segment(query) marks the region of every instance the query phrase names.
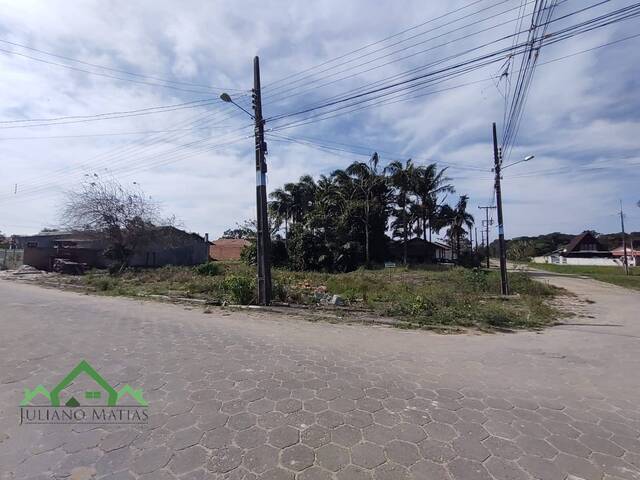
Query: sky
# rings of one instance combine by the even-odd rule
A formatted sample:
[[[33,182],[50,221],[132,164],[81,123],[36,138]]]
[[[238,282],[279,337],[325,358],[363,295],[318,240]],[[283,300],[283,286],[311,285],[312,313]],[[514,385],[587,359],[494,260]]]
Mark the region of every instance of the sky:
[[[185,229],[216,238],[225,230],[255,217],[255,170],[251,118],[234,106],[218,98],[225,91],[247,110],[250,106],[249,90],[253,87],[253,56],[260,56],[268,148],[268,187],[270,191],[307,173],[317,177],[379,152],[381,163],[411,158],[416,164],[437,163],[446,170],[457,191],[445,200],[454,204],[458,195],[470,195],[470,209],[479,227],[484,213],[476,207],[493,204],[491,125],[496,121],[499,139],[504,127],[505,105],[516,77],[520,58],[501,57],[500,61],[450,79],[347,108],[344,103],[303,114],[283,117],[356,89],[374,89],[410,71],[430,72],[465,59],[512,45],[514,32],[527,29],[534,0],[403,0],[387,2],[320,0],[315,2],[255,1],[151,1],[87,0],[82,2],[0,0],[0,233],[27,234],[60,225],[65,195],[93,175],[143,189],[168,215],[174,215]],[[516,138],[505,156],[505,165],[534,154],[536,158],[503,171],[503,196],[506,237],[554,232],[619,232],[620,200],[625,210],[627,231],[640,231],[640,95],[640,36],[640,18],[634,18],[542,47]],[[577,12],[601,1],[564,0],[556,7],[549,33],[629,5],[631,1],[614,0]]]

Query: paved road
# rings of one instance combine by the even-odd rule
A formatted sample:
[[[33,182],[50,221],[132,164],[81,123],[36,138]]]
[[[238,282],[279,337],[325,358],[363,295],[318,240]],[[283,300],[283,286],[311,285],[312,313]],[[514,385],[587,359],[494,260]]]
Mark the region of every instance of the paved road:
[[[549,275],[545,278],[583,293],[595,304],[586,305],[593,318],[570,318],[575,325],[564,325],[539,333],[446,336],[378,327],[348,326],[216,311],[210,314],[177,306],[81,295],[0,281],[0,476],[1,480],[33,478],[186,479],[337,479],[341,480],[464,479],[640,479],[640,294],[591,281]],[[18,405],[24,388],[61,378],[82,359],[88,360],[105,378],[143,388],[152,417],[148,426],[18,425]]]

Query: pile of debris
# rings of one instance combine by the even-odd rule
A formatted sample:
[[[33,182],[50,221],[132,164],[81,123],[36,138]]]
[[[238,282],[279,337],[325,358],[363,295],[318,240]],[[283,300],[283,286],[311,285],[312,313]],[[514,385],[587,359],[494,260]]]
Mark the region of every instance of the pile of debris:
[[[81,263],[75,262],[60,258],[55,258],[53,266],[53,271],[59,273],[73,275],[83,275],[89,266],[85,263]]]
[[[42,274],[46,273],[46,272],[39,270],[29,265],[22,265],[22,266],[15,270],[9,272],[13,275],[27,275]]]

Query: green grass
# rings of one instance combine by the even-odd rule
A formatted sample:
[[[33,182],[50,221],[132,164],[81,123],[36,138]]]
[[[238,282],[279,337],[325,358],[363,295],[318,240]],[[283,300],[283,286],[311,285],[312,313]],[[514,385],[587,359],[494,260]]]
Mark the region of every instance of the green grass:
[[[636,267],[630,267],[628,277],[623,268],[614,266],[587,266],[567,265],[545,264],[538,264],[530,263],[531,267],[545,270],[553,272],[570,274],[587,276],[600,281],[613,284],[631,289],[640,290],[640,268]]]
[[[510,273],[510,286],[515,296],[505,299],[500,297],[499,272],[435,266],[412,269],[398,268],[383,270],[360,270],[344,274],[335,274],[312,272],[296,272],[277,269],[273,271],[273,301],[316,306],[319,297],[337,294],[346,300],[350,308],[367,315],[391,317],[424,326],[437,327],[472,327],[487,330],[503,329],[540,328],[554,321],[560,315],[546,301],[563,291],[551,286],[531,280],[526,273]],[[204,299],[213,302],[227,302],[233,304],[255,304],[255,269],[238,262],[220,262],[216,268],[165,267],[156,269],[128,270],[119,275],[109,275],[104,272],[91,272],[84,276],[66,278],[65,281],[84,286],[99,294],[135,296],[146,295],[164,295]]]

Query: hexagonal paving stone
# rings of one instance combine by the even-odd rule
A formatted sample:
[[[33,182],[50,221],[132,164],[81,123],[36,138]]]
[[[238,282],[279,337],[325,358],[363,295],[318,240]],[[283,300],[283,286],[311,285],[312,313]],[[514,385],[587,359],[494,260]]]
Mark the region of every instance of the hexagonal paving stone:
[[[427,460],[420,460],[411,467],[410,466],[410,471],[415,479],[428,479],[449,480],[450,477],[444,466]]]
[[[227,424],[230,429],[237,430],[242,430],[250,428],[256,424],[256,415],[249,413],[239,413],[230,417]]]
[[[495,456],[509,460],[515,460],[524,454],[515,442],[498,437],[491,436],[483,441],[483,445]]]
[[[556,466],[551,462],[543,458],[531,456],[524,456],[517,461],[518,465],[538,480],[554,480],[560,478],[564,478],[564,476]]]
[[[286,425],[277,428],[271,431],[268,436],[270,444],[276,447],[281,448],[285,448],[292,445],[298,443],[300,434],[298,430],[290,426]]]
[[[226,425],[226,423],[228,420],[228,415],[217,412],[212,412],[202,416],[198,419],[197,426],[205,430],[209,430]]]
[[[328,428],[333,428],[338,426],[344,423],[344,417],[342,414],[329,410],[327,410],[317,414],[317,423]]]
[[[313,464],[315,459],[314,451],[310,448],[300,444],[282,450],[280,457],[280,463],[285,467],[297,471],[301,471]]]
[[[554,447],[544,440],[529,436],[520,436],[514,442],[527,454],[533,455],[549,459],[553,458],[559,452]]]
[[[492,457],[485,462],[485,466],[489,472],[495,478],[498,480],[528,480],[531,478],[525,472],[514,463],[497,457]]]
[[[263,445],[246,451],[243,456],[243,466],[250,471],[257,474],[261,474],[277,466],[278,460],[278,449],[275,448],[268,445]]]
[[[354,446],[351,451],[352,455],[352,463],[365,468],[372,469],[386,461],[384,450],[379,446],[372,443],[364,442]]]
[[[329,401],[328,404],[329,409],[341,413],[346,413],[355,410],[356,404],[354,400],[347,399],[343,398],[337,398],[337,399]]]
[[[291,426],[300,429],[298,430],[303,430],[314,424],[316,419],[315,414],[302,410],[297,412],[286,415],[286,423]]]
[[[299,400],[290,398],[288,399],[281,400],[276,403],[276,410],[277,410],[283,413],[288,414],[296,412],[302,409],[302,402]]]
[[[424,425],[424,429],[427,434],[429,438],[445,442],[449,442],[456,438],[457,434],[455,430],[449,425],[438,422],[432,422],[425,426]]]
[[[313,448],[318,448],[330,442],[331,435],[329,430],[326,428],[316,424],[309,427],[301,432],[300,437],[302,443],[307,445]]]
[[[417,462],[420,458],[420,454],[418,448],[415,444],[399,440],[393,440],[386,445],[385,450],[389,460],[398,464],[408,467]]]
[[[249,449],[254,448],[265,443],[267,438],[267,434],[266,431],[259,427],[255,426],[248,429],[238,432],[235,436],[235,443],[240,447],[244,449]]]
[[[419,448],[423,457],[428,460],[438,463],[444,463],[450,460],[456,456],[456,452],[448,444],[428,438],[419,444]]]
[[[317,466],[313,466],[303,471],[303,472],[298,475],[298,480],[332,480],[333,478],[331,473]]]
[[[315,398],[311,398],[313,399],[303,401],[304,409],[310,412],[314,413],[318,413],[328,409],[328,403],[327,401]]]
[[[134,459],[132,469],[135,473],[140,474],[149,473],[164,467],[168,464],[172,456],[172,452],[166,447],[156,447],[156,448],[145,450],[141,455]]]
[[[411,475],[406,467],[393,463],[388,462],[374,469],[374,476],[375,480],[411,480]]]
[[[215,473],[221,473],[223,474],[229,472],[239,466],[242,461],[242,450],[233,446],[229,446],[220,448],[213,449],[207,463],[208,470]]]
[[[414,425],[410,423],[402,423],[397,425],[393,429],[393,433],[397,439],[417,444],[426,438],[427,436],[424,430],[420,426]]]
[[[202,440],[202,444],[206,447],[211,449],[224,447],[231,444],[233,441],[234,435],[234,431],[231,430],[225,427],[220,427],[207,432]]]
[[[376,424],[378,424],[389,427],[392,427],[400,423],[402,419],[399,414],[393,413],[386,409],[375,411],[377,412],[373,413],[373,417]]]
[[[262,398],[248,404],[247,410],[252,413],[258,414],[262,414],[273,411],[275,408],[276,402],[265,398]]]
[[[180,475],[198,468],[206,463],[207,459],[207,450],[198,445],[196,445],[175,453],[168,465],[169,470],[175,474]]]
[[[331,431],[331,438],[332,442],[333,442],[346,447],[350,447],[358,443],[362,440],[362,435],[360,429],[354,427],[350,425],[342,425]]]
[[[354,465],[349,465],[335,475],[338,480],[372,480],[372,474],[368,471]]]
[[[198,444],[204,435],[204,431],[199,428],[195,427],[191,427],[177,432],[169,439],[168,446],[174,450],[181,450],[192,446]]]
[[[373,424],[373,415],[367,412],[360,410],[355,410],[345,415],[345,423],[349,424],[357,428],[364,428],[372,424]]]
[[[479,462],[458,457],[447,464],[447,467],[451,475],[454,480],[493,480],[492,477],[483,465]]]
[[[295,475],[291,472],[278,467],[270,470],[260,475],[259,478],[261,480],[293,480]]]
[[[349,463],[349,453],[347,449],[331,443],[323,446],[316,451],[316,455],[317,463],[324,468],[333,472],[335,472],[341,469]]]

